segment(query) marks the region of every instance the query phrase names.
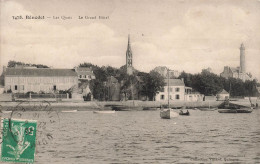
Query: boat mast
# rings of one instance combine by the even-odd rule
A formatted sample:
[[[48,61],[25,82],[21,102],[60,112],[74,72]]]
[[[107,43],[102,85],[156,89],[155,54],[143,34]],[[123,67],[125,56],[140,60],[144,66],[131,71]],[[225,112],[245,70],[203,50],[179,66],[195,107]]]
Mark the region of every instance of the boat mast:
[[[169,93],[169,69],[167,69],[167,74],[168,78],[167,76],[168,80],[168,85],[167,89],[168,95],[168,108],[170,108],[169,103],[169,96],[170,98]]]

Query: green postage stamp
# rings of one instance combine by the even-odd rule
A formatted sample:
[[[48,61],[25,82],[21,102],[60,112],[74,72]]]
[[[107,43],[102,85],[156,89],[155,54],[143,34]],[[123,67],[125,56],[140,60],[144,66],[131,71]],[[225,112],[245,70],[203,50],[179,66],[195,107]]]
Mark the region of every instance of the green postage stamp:
[[[35,151],[36,139],[36,135],[37,121],[33,120],[11,119],[5,118],[1,120],[2,122],[2,135],[1,156],[1,161],[6,162],[16,162],[33,163],[34,161]]]

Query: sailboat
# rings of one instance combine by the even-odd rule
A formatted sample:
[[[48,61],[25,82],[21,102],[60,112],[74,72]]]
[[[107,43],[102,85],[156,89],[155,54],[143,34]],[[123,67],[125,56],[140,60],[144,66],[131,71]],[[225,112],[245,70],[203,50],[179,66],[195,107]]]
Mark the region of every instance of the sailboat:
[[[160,117],[163,119],[170,119],[174,117],[177,117],[179,114],[171,109],[169,105],[169,96],[170,98],[169,93],[169,69],[167,70],[168,78],[167,76],[168,82],[168,90],[167,88],[168,96],[168,108],[161,109],[160,112]]]
[[[245,106],[232,103],[228,102],[231,100],[228,99],[226,100],[221,104],[218,107],[219,110],[217,111],[220,113],[251,113],[253,111],[253,107],[249,107]],[[231,82],[230,84],[230,92],[231,90]],[[251,99],[249,99],[250,101],[251,104]]]

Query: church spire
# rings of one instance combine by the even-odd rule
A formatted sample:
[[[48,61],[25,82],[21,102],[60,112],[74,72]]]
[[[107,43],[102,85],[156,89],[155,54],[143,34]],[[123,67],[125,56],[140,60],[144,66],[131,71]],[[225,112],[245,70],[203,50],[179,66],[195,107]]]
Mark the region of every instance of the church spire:
[[[126,54],[126,63],[127,73],[128,75],[132,75],[133,71],[132,64],[132,55],[131,46],[130,39],[130,35],[128,35],[128,42]]]

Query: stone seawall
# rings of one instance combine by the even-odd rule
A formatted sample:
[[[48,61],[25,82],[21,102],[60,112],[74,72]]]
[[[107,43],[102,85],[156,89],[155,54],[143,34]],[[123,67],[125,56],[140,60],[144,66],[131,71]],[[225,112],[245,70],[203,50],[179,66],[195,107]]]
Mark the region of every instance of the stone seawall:
[[[59,102],[38,101],[24,101],[22,102],[1,102],[1,104],[2,110],[6,110],[8,107],[10,111],[12,107],[21,106],[28,107],[32,107],[29,109],[31,109],[35,106],[39,106],[43,104],[44,103],[50,103],[50,106],[54,108],[58,108],[60,109],[65,108],[85,110],[94,110],[105,109],[106,107],[113,106],[123,106],[131,108],[132,107],[149,107],[153,108],[167,105],[167,102],[147,101],[101,101],[103,102],[97,101],[86,102],[82,101],[66,102],[65,101]],[[170,105],[171,108],[179,108],[185,106],[188,108],[211,107],[216,107],[222,103],[224,101],[205,101],[191,102],[179,101],[177,102],[171,102]],[[250,106],[250,102],[248,101],[240,100],[242,101],[232,101],[232,103],[236,103],[237,104],[246,106]],[[259,105],[259,101],[258,99],[258,103]]]

